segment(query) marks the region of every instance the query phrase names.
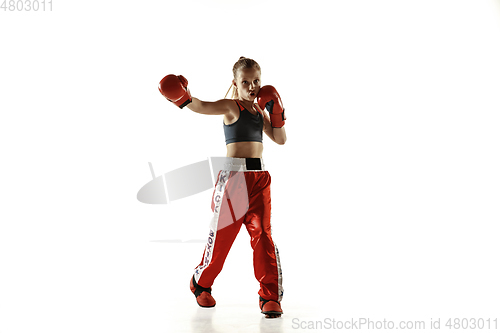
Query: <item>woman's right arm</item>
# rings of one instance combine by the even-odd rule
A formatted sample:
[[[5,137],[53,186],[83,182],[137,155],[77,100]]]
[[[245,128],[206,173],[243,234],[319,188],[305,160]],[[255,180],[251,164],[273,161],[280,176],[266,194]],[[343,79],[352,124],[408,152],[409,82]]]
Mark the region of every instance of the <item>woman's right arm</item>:
[[[224,99],[213,102],[205,102],[191,96],[188,86],[188,80],[181,75],[178,76],[171,74],[164,77],[159,84],[159,90],[168,100],[180,108],[187,107],[193,111],[201,114],[214,115],[227,115],[236,107],[232,100]]]
[[[224,99],[213,102],[208,102],[202,101],[192,96],[192,102],[185,106],[193,111],[201,114],[210,115],[224,115],[228,114],[233,106],[234,102],[228,99]]]

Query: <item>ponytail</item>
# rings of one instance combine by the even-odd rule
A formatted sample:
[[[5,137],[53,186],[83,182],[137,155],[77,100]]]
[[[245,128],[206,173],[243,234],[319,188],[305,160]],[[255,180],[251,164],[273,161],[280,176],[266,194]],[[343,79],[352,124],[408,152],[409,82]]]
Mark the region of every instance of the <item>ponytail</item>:
[[[229,92],[231,89],[232,87],[231,99],[237,99],[238,97],[237,87],[233,84],[231,83],[230,87],[229,88],[226,93],[224,98],[227,98],[227,96]]]

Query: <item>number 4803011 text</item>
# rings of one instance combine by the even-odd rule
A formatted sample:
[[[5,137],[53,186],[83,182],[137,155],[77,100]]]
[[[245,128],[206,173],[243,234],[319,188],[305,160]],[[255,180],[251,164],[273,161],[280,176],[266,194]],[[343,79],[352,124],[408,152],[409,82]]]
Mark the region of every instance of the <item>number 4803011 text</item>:
[[[7,11],[52,11],[52,0],[21,0],[4,0],[0,6],[0,10]]]

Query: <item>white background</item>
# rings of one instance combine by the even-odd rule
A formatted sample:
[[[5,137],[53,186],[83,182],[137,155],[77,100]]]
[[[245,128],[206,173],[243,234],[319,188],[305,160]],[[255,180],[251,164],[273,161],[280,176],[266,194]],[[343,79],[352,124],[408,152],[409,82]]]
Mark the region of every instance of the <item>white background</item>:
[[[204,244],[171,244],[166,239],[204,238],[210,217],[211,190],[163,207],[138,203],[136,193],[152,177],[147,162],[157,162],[158,174],[214,156],[225,156],[222,117],[201,115],[174,107],[156,89],[165,74],[184,74],[193,95],[204,100],[222,99],[232,80],[232,65],[241,56],[251,57],[261,64],[263,84],[272,84],[278,89],[287,113],[287,145],[279,146],[265,139],[264,161],[273,178],[273,236],[281,252],[285,291],[283,307],[297,306],[345,319],[359,317],[418,320],[440,317],[495,317],[500,313],[499,267],[500,131],[500,2],[491,0],[379,1],[117,1],[53,1],[53,11],[23,12],[0,11],[0,138],[1,142],[0,189],[0,332],[167,332],[181,320],[168,314],[184,297],[196,308],[186,284],[202,255]],[[243,228],[214,287],[219,296],[217,301],[256,305],[258,284],[253,277],[252,259],[248,236]],[[285,326],[291,326],[291,318],[283,317]]]

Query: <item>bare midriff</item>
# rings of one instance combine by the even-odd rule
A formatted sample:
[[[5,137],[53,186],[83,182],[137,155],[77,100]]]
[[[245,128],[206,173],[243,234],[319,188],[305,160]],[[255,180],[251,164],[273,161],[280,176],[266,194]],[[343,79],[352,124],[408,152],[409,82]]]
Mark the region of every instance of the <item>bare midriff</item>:
[[[226,145],[227,151],[227,157],[244,158],[262,158],[263,146],[262,142],[244,141],[246,142],[240,142],[230,143]]]

